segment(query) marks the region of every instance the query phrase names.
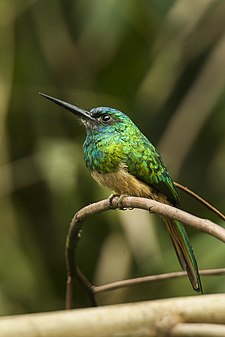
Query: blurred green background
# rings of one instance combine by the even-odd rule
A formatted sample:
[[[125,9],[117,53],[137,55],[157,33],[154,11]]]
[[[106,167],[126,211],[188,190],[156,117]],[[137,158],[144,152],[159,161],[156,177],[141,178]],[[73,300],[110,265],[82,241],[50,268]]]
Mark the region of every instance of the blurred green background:
[[[160,151],[174,179],[197,192],[221,210],[225,212],[225,28],[225,2],[212,0],[189,1],[119,0],[94,1],[82,0],[0,0],[0,242],[0,315],[63,309],[66,274],[64,258],[65,239],[70,220],[75,212],[85,205],[109,196],[110,192],[101,188],[93,181],[84,165],[82,148],[85,132],[73,116],[39,96],[39,90],[88,109],[97,106],[109,106],[117,108],[128,114]],[[83,235],[79,243],[78,258],[80,268],[96,285],[126,278],[180,270],[173,248],[163,222],[157,217],[141,211],[113,211],[91,218],[85,225]],[[96,298],[100,304],[106,304],[178,296],[195,295],[188,280],[184,278],[131,288],[100,295]],[[225,247],[223,243],[205,234],[187,228],[201,269],[206,268],[224,267]],[[180,191],[183,208],[201,217],[205,217],[224,225],[217,217]],[[202,277],[204,293],[225,292],[224,277]],[[78,286],[76,290],[76,307],[89,306],[87,298]]]

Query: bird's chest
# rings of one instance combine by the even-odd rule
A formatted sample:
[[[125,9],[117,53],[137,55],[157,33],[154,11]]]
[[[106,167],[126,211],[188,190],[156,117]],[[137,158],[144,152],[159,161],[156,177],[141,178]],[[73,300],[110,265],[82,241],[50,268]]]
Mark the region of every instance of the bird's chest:
[[[84,151],[84,157],[86,165],[90,172],[97,172],[100,174],[113,173],[117,171],[120,165],[123,161],[125,157],[125,154],[122,147],[121,143],[115,141],[104,139],[87,139],[83,145]]]

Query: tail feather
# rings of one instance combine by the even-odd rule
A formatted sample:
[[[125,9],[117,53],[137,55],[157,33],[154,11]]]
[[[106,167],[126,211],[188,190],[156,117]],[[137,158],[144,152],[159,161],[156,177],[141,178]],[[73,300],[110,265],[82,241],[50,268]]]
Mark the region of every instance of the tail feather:
[[[176,220],[165,217],[164,221],[165,220],[167,228],[170,234],[171,239],[177,255],[178,259],[183,270],[186,270],[190,281],[194,290],[203,293],[200,276],[199,274],[197,262],[195,258],[193,250],[188,237],[184,228],[181,223]]]

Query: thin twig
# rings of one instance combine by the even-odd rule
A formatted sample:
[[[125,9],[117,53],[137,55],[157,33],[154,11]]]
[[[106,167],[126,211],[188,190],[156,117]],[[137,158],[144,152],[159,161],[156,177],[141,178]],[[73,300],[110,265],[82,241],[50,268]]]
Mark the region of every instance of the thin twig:
[[[73,293],[73,284],[76,274],[87,291],[93,305],[97,305],[91,292],[93,291],[93,287],[83,274],[78,270],[77,274],[77,266],[75,262],[75,252],[83,224],[86,219],[92,215],[100,213],[104,211],[110,210],[118,208],[118,203],[120,203],[120,207],[129,209],[130,208],[137,208],[144,209],[152,213],[156,213],[160,215],[171,217],[211,235],[224,242],[225,242],[225,229],[221,227],[209,220],[200,218],[168,205],[160,203],[154,200],[144,198],[132,197],[124,197],[121,201],[118,197],[114,197],[111,202],[107,199],[94,203],[83,208],[77,212],[71,222],[67,236],[66,249],[67,281],[66,288],[66,309],[72,309]]]
[[[146,276],[114,282],[103,285],[97,286],[92,286],[93,291],[95,294],[114,290],[137,285],[146,283],[157,282],[159,281],[173,279],[183,277],[188,275],[185,271],[181,271],[179,272],[173,272],[155,275]],[[200,270],[199,272],[201,276],[212,276],[221,275],[225,274],[225,268],[217,268],[219,269],[214,269]]]
[[[175,182],[174,183],[174,184],[176,187],[190,195],[196,199],[200,202],[210,210],[216,214],[224,221],[225,221],[225,215],[216,208],[213,206],[203,198],[191,190],[187,187],[179,183]]]
[[[82,286],[84,287],[88,294],[90,302],[93,307],[97,306],[97,303],[94,296],[94,288],[95,288],[87,278],[81,271],[77,266],[76,273],[76,275]]]

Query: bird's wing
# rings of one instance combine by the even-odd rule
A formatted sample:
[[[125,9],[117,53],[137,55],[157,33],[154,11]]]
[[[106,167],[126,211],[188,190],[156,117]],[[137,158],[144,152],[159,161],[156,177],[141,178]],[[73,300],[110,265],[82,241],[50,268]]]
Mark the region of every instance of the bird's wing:
[[[152,144],[144,137],[140,142],[137,142],[136,146],[132,146],[127,153],[126,161],[126,165],[130,173],[140,180],[154,187],[158,191],[167,197],[170,203],[175,206],[179,206],[179,198],[175,187],[173,181],[168,172],[162,160],[160,155]]]

